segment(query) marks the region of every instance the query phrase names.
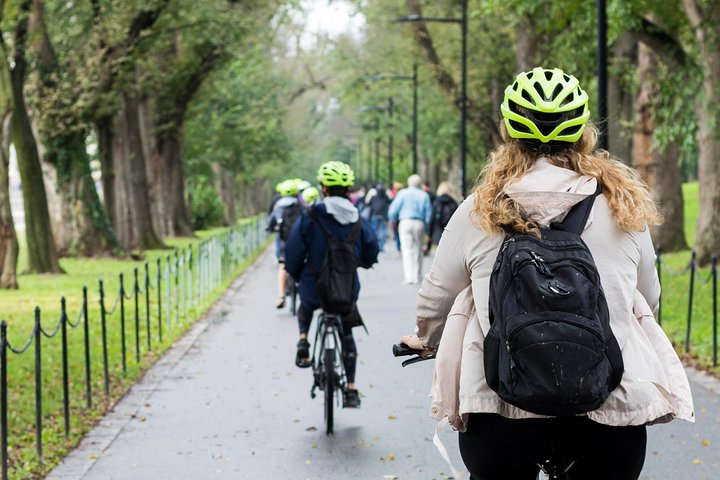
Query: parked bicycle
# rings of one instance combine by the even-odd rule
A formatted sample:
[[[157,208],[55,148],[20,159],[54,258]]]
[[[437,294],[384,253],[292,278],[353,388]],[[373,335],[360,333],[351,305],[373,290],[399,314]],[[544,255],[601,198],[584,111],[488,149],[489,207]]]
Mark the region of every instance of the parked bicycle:
[[[312,353],[313,365],[313,385],[311,391],[311,398],[315,399],[317,388],[324,393],[324,415],[326,426],[326,435],[333,434],[334,412],[334,406],[338,404],[347,385],[347,379],[343,362],[342,345],[342,324],[340,316],[321,312],[318,317],[318,321]]]
[[[560,462],[555,459],[549,459],[538,465],[540,469],[536,480],[569,480],[568,473],[575,461],[564,462]],[[393,344],[392,351],[395,357],[408,356],[412,357],[401,362],[403,367],[422,361],[434,359],[436,355],[435,353],[427,354],[423,356],[424,350],[414,349],[404,344]]]

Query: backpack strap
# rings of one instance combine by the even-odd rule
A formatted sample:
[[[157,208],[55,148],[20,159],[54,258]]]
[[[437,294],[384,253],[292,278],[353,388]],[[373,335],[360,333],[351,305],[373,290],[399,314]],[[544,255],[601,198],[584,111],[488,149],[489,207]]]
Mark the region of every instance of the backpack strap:
[[[599,181],[595,192],[572,207],[562,222],[550,224],[551,229],[556,230],[560,230],[573,233],[580,235],[583,231],[595,200],[598,195],[602,193],[602,188]]]

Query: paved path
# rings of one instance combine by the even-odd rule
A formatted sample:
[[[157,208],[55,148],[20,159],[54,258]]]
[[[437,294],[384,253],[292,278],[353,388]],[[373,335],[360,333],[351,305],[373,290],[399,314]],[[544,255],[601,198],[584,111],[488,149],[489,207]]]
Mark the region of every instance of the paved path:
[[[402,369],[399,361],[390,355],[390,347],[401,335],[412,331],[416,287],[402,285],[401,262],[396,251],[382,253],[380,264],[360,276],[363,283],[360,306],[371,335],[355,330],[359,353],[357,382],[363,396],[361,410],[337,410],[334,437],[323,434],[322,398],[310,399],[311,371],[297,369],[293,363],[297,324],[287,311],[274,310],[276,267],[270,249],[233,286],[205,320],[197,323],[147,374],[48,478],[53,480],[172,479],[299,479],[424,480],[448,478],[449,470],[431,442],[435,424],[428,416],[428,391],[433,368],[430,361]],[[720,479],[720,388],[717,383],[693,373],[698,424],[679,422],[651,428],[644,479]],[[461,466],[454,433],[446,431],[442,436],[457,466]]]

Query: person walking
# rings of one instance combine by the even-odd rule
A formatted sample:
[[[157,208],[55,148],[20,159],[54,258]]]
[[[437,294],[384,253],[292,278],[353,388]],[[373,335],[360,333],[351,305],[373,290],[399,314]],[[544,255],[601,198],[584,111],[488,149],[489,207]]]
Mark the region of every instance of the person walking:
[[[404,284],[418,284],[421,278],[424,238],[429,226],[431,213],[431,204],[429,195],[422,188],[422,180],[419,175],[413,174],[408,179],[408,187],[399,191],[390,204],[388,216],[391,221],[399,221],[398,230],[401,254],[403,262]]]
[[[458,206],[458,202],[455,198],[451,182],[445,181],[440,183],[437,190],[437,195],[435,199],[432,203],[432,210],[429,231],[429,238],[427,248],[428,253],[431,248],[438,245],[443,232],[448,223]]]
[[[538,68],[519,74],[505,91],[502,112],[501,132],[504,143],[492,152],[472,195],[461,204],[446,229],[418,295],[415,334],[402,337],[401,342],[430,353],[440,345],[456,345],[438,350],[437,377],[447,376],[455,364],[462,374],[456,389],[460,454],[473,479],[535,479],[542,463],[551,458],[566,471],[569,479],[595,480],[605,479],[634,480],[640,476],[646,453],[646,425],[680,419],[694,421],[692,399],[685,372],[671,345],[652,316],[658,311],[660,289],[655,264],[655,252],[648,227],[661,221],[651,194],[636,172],[602,150],[594,151],[599,131],[589,123],[588,97],[576,78],[557,69]],[[595,195],[588,217],[578,223],[582,240],[592,254],[606,299],[605,311],[622,357],[620,383],[595,410],[565,416],[539,415],[502,400],[490,386],[498,372],[488,369],[495,345],[497,317],[491,318],[494,266],[508,233],[513,231],[544,240],[549,224],[562,221],[571,207]],[[563,267],[531,256],[534,260],[523,267],[537,270],[538,285],[547,285],[547,291],[535,293],[531,284],[511,295],[546,299],[548,309],[562,302],[577,302],[572,291],[553,279]],[[561,323],[548,319],[537,326],[551,336]],[[458,330],[456,314],[466,319],[466,326]],[[563,347],[568,355],[579,353],[567,344]],[[447,356],[440,369],[441,354]],[[516,348],[512,342],[501,348]],[[541,348],[538,343],[527,348]]]
[[[388,210],[391,200],[387,191],[382,183],[378,183],[368,191],[365,197],[364,202],[369,211],[369,219],[378,237],[379,246],[382,253],[387,237]]]
[[[350,166],[342,162],[333,161],[322,164],[318,172],[317,179],[322,186],[323,202],[317,202],[304,212],[292,230],[286,245],[285,269],[299,284],[300,306],[297,313],[299,333],[295,362],[298,367],[305,368],[311,366],[310,345],[307,338],[314,311],[322,307],[316,286],[328,248],[328,242],[323,231],[323,226],[339,239],[344,240],[354,233],[354,246],[358,266],[366,269],[377,263],[378,249],[377,237],[368,221],[360,217],[358,210],[349,198],[349,188],[354,184],[354,174]],[[342,318],[342,349],[347,380],[347,389],[343,394],[345,407],[356,408],[360,406],[360,396],[355,384],[357,352],[349,316]],[[359,280],[355,272],[355,282],[354,301],[358,299],[360,287]],[[358,318],[357,308],[350,314]],[[356,229],[359,221],[359,230]]]

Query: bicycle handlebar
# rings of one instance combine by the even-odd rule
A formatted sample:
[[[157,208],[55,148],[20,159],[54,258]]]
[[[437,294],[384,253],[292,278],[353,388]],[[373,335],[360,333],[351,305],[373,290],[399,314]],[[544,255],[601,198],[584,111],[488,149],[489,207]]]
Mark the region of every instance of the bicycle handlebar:
[[[404,367],[411,364],[426,360],[434,359],[436,355],[434,352],[426,356],[422,356],[424,350],[416,349],[410,347],[404,344],[400,343],[401,344],[394,344],[392,348],[393,354],[395,357],[404,356],[409,356],[414,355],[414,357],[406,360],[402,362],[402,366]]]

